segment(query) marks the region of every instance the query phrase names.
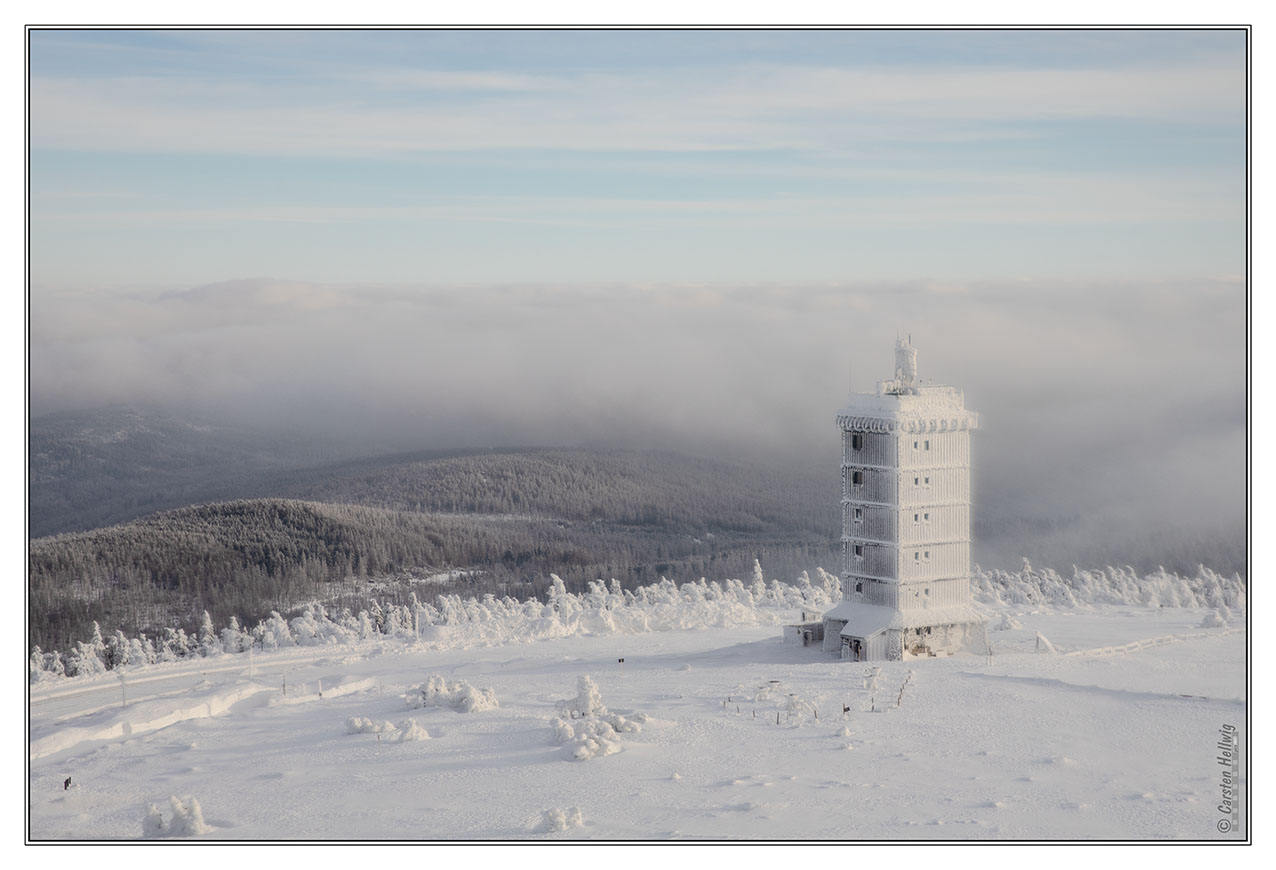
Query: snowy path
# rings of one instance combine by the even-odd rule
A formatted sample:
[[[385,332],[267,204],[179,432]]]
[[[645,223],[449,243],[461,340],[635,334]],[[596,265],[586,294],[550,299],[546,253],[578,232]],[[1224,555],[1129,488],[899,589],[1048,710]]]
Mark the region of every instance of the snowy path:
[[[1216,739],[1221,724],[1245,726],[1244,631],[1200,630],[1201,612],[1111,607],[1092,611],[1015,612],[1023,629],[991,632],[995,654],[876,665],[849,664],[779,642],[776,628],[716,629],[569,638],[479,649],[415,650],[394,644],[300,649],[256,657],[251,680],[244,656],[171,665],[128,678],[129,706],[121,708],[118,680],[32,691],[31,834],[34,839],[138,838],[147,803],[167,811],[169,795],[198,797],[213,839],[725,839],[1218,838]],[[553,720],[576,693],[579,674],[591,675],[611,712],[645,721],[638,732],[619,734],[616,753],[577,762],[555,739]],[[432,674],[493,689],[500,707],[468,714],[441,707],[410,709],[400,696]],[[414,719],[429,738],[395,743],[394,733],[346,733],[352,716],[397,726]],[[1121,655],[1054,655],[1032,652],[1037,631],[1064,651],[1130,647]]]

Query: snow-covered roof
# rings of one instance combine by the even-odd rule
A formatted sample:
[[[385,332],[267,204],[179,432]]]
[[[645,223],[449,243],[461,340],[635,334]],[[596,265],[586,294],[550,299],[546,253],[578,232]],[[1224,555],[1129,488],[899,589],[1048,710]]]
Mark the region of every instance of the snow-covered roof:
[[[824,615],[826,620],[845,620],[846,622],[840,633],[844,636],[867,638],[889,628],[896,613],[894,608],[844,601]]]

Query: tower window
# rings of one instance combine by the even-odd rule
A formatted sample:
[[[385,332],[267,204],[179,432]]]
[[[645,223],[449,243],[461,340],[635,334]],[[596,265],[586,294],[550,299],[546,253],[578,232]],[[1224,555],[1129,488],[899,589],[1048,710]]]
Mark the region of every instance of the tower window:
[[[853,450],[861,450],[863,447],[863,434],[856,433],[851,435],[851,446]]]
[[[855,587],[855,592],[862,592],[862,588],[863,586],[862,582],[856,582]]]
[[[915,440],[913,444],[913,448],[916,449],[918,448],[918,441]]]
[[[928,560],[930,559],[930,555],[929,551],[925,551],[924,556],[925,559]]]
[[[916,475],[914,478],[914,485],[918,485],[919,483],[919,479]]]
[[[853,471],[852,474],[852,483],[855,485],[863,485],[863,471]]]
[[[856,544],[858,545],[854,545],[854,555],[858,558],[863,558],[863,545]]]
[[[923,514],[923,516],[925,521],[929,522],[930,518],[929,513],[927,512]]]
[[[863,514],[862,509],[857,507],[853,511],[853,518],[855,522],[863,522]]]
[[[914,554],[915,561],[920,561],[920,555],[917,551]]]
[[[915,513],[914,516],[914,521],[916,524],[919,520],[919,514]]]
[[[924,449],[928,451],[930,450],[930,442],[929,440],[925,440],[924,445]]]
[[[930,479],[927,475],[924,479],[924,485],[929,486],[930,484]]]

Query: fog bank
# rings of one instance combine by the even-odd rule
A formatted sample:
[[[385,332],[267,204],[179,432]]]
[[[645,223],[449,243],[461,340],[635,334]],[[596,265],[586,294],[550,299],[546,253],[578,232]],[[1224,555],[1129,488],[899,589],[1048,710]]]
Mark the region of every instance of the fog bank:
[[[1161,546],[1244,547],[1245,477],[1245,298],[1243,282],[1045,286],[1024,283],[779,286],[360,286],[253,279],[192,288],[106,289],[34,287],[31,294],[31,408],[33,415],[114,403],[158,403],[265,428],[301,428],[383,449],[556,445],[655,447],[767,461],[827,465],[835,481],[838,438],[833,416],[850,388],[866,392],[891,372],[896,332],[912,334],[922,379],[961,386],[982,424],[975,441],[976,556],[1001,567],[1023,555],[1054,563],[1088,557],[1120,560],[1121,546],[1145,555]]]

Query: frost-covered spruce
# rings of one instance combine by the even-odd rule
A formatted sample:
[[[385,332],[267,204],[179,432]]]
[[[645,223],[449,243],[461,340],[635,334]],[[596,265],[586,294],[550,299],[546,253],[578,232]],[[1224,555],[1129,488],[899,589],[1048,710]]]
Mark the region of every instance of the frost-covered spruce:
[[[587,675],[580,675],[578,679],[577,696],[575,702],[575,711],[582,716],[595,716],[604,715],[608,712],[602,702],[601,693],[596,683]]]

